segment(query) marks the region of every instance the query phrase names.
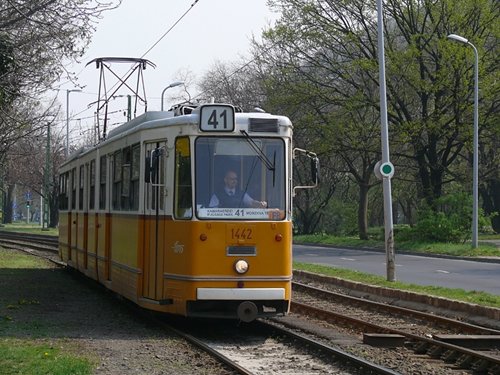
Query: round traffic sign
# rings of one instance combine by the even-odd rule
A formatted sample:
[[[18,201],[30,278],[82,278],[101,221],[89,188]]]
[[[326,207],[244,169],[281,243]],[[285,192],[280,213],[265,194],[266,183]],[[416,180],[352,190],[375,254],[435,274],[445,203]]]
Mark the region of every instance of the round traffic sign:
[[[394,174],[394,167],[392,163],[390,162],[385,162],[380,165],[380,169],[379,170],[382,177],[391,178]]]

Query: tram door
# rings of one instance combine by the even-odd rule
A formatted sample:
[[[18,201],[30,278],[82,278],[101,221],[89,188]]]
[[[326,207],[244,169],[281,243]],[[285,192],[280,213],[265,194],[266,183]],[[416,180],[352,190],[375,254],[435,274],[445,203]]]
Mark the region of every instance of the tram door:
[[[158,300],[162,299],[163,285],[163,265],[164,259],[163,255],[164,239],[165,199],[166,165],[166,141],[158,141],[160,142],[147,143],[145,147],[146,173],[145,171],[145,202],[144,238],[145,242],[143,258],[144,262],[143,296],[147,298]]]

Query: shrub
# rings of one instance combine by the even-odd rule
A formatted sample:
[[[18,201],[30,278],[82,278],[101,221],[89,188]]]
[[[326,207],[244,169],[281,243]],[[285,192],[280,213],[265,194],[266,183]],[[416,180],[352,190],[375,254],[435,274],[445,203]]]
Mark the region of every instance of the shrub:
[[[427,205],[418,211],[418,217],[415,229],[415,233],[419,241],[454,242],[465,242],[471,238],[472,212],[472,196],[463,192],[449,194],[436,199],[432,208]],[[478,221],[479,228],[487,226],[487,220],[480,209]]]

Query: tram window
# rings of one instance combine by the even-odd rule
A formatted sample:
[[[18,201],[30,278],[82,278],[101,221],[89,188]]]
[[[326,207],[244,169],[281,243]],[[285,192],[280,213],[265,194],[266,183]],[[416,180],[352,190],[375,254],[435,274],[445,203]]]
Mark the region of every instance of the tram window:
[[[81,165],[80,168],[80,177],[78,181],[79,182],[78,189],[78,209],[83,210],[83,188],[85,184],[85,177],[84,179],[85,174],[85,170],[83,165]]]
[[[122,170],[122,152],[120,151],[113,154],[113,181],[112,204],[112,208],[116,210],[120,210],[120,200],[121,194],[122,176],[121,174]]]
[[[95,207],[95,160],[91,160],[90,165],[90,181],[89,198],[88,196],[89,202],[89,209],[94,209]]]
[[[250,142],[245,138],[213,137],[197,137],[195,145],[196,161],[196,205],[198,218],[207,219],[216,217],[236,219],[275,220],[284,220],[286,211],[285,145],[282,139],[260,138],[256,137]],[[234,186],[230,186],[225,182],[228,171],[232,171],[236,176]],[[261,208],[254,206],[256,201],[266,207]],[[229,208],[234,209],[223,211],[218,208]]]
[[[191,172],[190,149],[189,138],[185,137],[177,138],[175,152],[175,214],[176,218],[192,218],[192,191]]]
[[[140,145],[138,144],[132,147],[131,173],[130,192],[130,205],[132,210],[138,210],[139,204],[139,187],[140,165]]]
[[[100,169],[99,190],[99,209],[104,210],[106,207],[106,177],[107,173],[106,162],[106,156],[101,156],[100,161]]]
[[[68,208],[68,185],[67,185],[69,174],[68,172],[65,173],[60,175],[59,178],[59,209],[62,210],[67,210]]]
[[[76,168],[73,168],[71,171],[71,209],[75,209],[76,207]]]
[[[84,177],[84,165],[81,165],[79,171],[79,203],[78,208],[81,210],[83,210],[84,204],[84,182],[85,184]]]
[[[123,148],[121,172],[122,180],[121,188],[120,205],[121,210],[130,210],[130,193],[131,171],[131,149],[128,147],[124,149]]]

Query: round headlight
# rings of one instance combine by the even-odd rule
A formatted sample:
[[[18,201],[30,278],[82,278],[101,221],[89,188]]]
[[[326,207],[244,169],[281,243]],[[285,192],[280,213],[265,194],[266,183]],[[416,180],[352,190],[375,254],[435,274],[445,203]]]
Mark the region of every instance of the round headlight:
[[[236,272],[240,274],[243,274],[247,272],[249,267],[248,263],[244,260],[239,260],[235,263],[234,267]]]

